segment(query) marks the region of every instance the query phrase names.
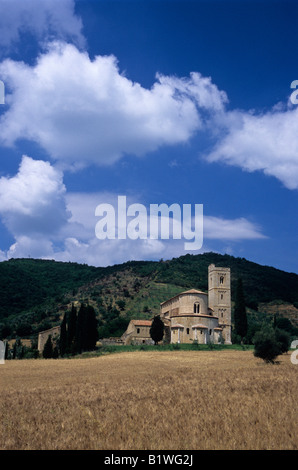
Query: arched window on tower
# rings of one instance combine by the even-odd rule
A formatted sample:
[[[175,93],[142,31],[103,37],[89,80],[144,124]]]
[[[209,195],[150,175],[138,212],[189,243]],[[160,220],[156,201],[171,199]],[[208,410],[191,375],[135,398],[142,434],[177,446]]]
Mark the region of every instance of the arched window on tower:
[[[200,306],[199,302],[195,302],[194,305],[194,313],[200,313]]]
[[[224,276],[220,276],[220,284],[223,284],[224,282]]]

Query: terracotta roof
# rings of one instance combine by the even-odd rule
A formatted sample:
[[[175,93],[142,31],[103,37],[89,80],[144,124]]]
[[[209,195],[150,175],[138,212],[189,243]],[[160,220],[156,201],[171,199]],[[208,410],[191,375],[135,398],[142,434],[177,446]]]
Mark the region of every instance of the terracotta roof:
[[[201,328],[208,329],[208,327],[204,325],[200,324],[196,324],[192,326],[193,330],[195,328]]]
[[[49,333],[50,331],[54,331],[58,330],[56,331],[60,330],[60,326],[58,325],[59,326],[55,326],[49,329],[45,330],[39,332],[39,334]]]
[[[170,328],[183,328],[184,330],[184,326],[180,324],[175,324],[170,326],[172,327]]]
[[[183,294],[206,294],[206,293],[200,290],[192,289],[185,291],[180,294]]]
[[[201,294],[208,295],[207,293],[199,290],[193,289],[189,289],[191,290],[184,291],[168,299],[160,304],[161,305],[162,305],[171,300],[181,295],[190,294]]]
[[[151,320],[131,320],[132,324],[139,326],[151,326],[152,322]]]

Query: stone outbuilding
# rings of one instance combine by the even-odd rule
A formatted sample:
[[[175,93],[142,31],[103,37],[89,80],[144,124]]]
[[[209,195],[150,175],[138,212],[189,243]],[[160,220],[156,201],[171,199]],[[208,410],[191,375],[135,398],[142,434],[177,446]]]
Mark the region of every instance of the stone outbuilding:
[[[60,334],[60,326],[56,326],[54,327],[43,331],[39,333],[38,338],[38,350],[41,354],[42,353],[46,342],[49,336],[51,335],[51,338],[54,343],[56,342]]]
[[[154,344],[151,338],[150,333],[150,329],[152,322],[151,320],[131,320],[125,332],[121,338],[124,344]]]

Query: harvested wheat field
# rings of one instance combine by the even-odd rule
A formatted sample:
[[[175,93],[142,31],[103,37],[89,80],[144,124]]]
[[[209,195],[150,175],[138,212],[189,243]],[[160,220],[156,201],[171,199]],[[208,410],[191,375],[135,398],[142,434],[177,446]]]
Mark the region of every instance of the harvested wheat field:
[[[58,449],[150,450],[251,449],[298,449],[298,366],[291,363],[289,354],[281,356],[279,365],[270,365],[254,357],[252,351],[225,350],[221,351],[144,351],[124,353],[86,359],[34,360],[8,361],[0,367],[1,404],[0,449],[31,449],[35,450]]]

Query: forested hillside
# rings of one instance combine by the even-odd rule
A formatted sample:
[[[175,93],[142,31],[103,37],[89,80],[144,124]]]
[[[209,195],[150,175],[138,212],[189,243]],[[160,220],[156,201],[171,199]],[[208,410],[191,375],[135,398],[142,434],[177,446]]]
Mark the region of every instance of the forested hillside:
[[[95,307],[102,335],[117,335],[123,333],[130,318],[149,318],[158,312],[160,303],[183,290],[194,288],[207,291],[208,285],[208,264],[231,267],[232,300],[234,300],[237,278],[242,277],[245,294],[246,306],[258,315],[275,313],[271,305],[279,305],[279,312],[288,312],[292,322],[298,326],[297,314],[298,300],[298,275],[273,268],[256,264],[245,259],[213,253],[196,255],[187,255],[167,261],[133,261],[104,268],[78,264],[57,262],[51,260],[13,259],[0,263],[0,333],[2,337],[11,336],[30,336],[59,323],[63,315],[72,303],[84,301]]]

